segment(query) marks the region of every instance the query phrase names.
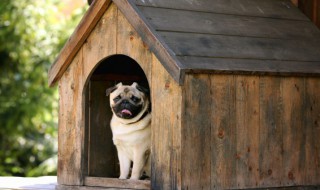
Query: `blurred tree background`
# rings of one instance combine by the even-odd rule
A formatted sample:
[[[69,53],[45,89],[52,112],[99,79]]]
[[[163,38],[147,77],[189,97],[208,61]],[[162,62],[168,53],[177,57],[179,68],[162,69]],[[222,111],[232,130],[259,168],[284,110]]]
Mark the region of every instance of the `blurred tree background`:
[[[0,9],[0,176],[25,176],[56,175],[57,144],[58,96],[57,88],[49,88],[47,81],[47,71],[67,39],[69,37],[87,8],[84,3],[76,9],[70,10],[70,3],[77,2],[72,0],[67,4],[65,3],[69,1],[49,0],[1,0]]]

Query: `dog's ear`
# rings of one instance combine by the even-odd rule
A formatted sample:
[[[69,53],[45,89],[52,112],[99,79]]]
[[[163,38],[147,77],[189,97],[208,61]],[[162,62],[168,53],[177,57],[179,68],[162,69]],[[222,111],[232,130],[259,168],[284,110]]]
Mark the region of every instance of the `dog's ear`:
[[[148,95],[150,94],[150,90],[149,89],[142,86],[137,83],[133,83],[133,85],[136,85],[136,88],[140,91]]]
[[[122,83],[121,82],[119,83],[118,84],[107,89],[106,90],[106,96],[107,96],[111,95],[109,94],[115,91],[118,87],[122,86]]]

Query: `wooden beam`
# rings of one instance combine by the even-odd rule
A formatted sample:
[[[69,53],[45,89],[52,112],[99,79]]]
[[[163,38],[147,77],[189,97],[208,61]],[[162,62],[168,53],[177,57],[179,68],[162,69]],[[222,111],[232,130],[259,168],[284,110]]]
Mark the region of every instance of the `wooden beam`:
[[[150,189],[150,181],[148,180],[122,180],[115,178],[110,178],[92,177],[86,177],[84,183],[85,186],[93,186],[106,187],[123,188],[128,189],[126,188],[135,189]]]
[[[57,80],[59,80],[72,61],[74,57],[81,47],[93,29],[96,25],[103,14],[111,3],[111,0],[106,0],[104,1],[94,1],[86,13],[70,38],[61,51],[59,55],[56,59],[54,63],[49,70],[48,77],[49,75],[49,81],[48,79],[49,86],[53,86]]]

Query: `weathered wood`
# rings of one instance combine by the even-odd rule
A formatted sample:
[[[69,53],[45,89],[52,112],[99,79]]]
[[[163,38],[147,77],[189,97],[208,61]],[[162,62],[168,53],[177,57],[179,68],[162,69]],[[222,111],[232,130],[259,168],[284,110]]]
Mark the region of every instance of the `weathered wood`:
[[[283,185],[288,186],[298,184],[305,184],[304,180],[305,170],[306,155],[305,150],[306,138],[306,134],[304,125],[305,103],[304,97],[305,93],[305,82],[304,78],[293,78],[289,77],[281,80],[281,96],[283,99],[283,116],[282,114],[283,122],[283,158],[284,162],[283,167]]]
[[[180,0],[170,1],[172,0],[164,0],[160,1],[146,0],[143,1],[139,0],[134,0],[135,4],[143,6],[150,6],[166,8],[188,10],[200,12],[207,12],[224,14],[241,15],[275,18],[298,20],[307,20],[307,18],[288,0],[269,0],[259,1],[255,0],[237,1],[230,1],[226,2],[218,0],[204,0],[200,1],[192,0],[188,1]]]
[[[136,61],[143,70],[148,80],[149,81],[151,81],[151,69],[152,55],[147,46],[142,40],[141,38],[119,9],[117,9],[117,34],[116,38],[117,44],[117,54],[126,55],[130,57]]]
[[[302,21],[292,21],[280,19],[245,16],[199,12],[184,10],[168,9],[153,7],[142,7],[137,7],[156,31],[161,31],[184,32],[193,33],[210,34],[223,35],[242,36],[255,37],[274,38],[291,39],[320,38],[320,34],[318,29],[312,22]]]
[[[212,108],[211,112],[207,113],[201,113],[203,118],[208,118],[212,121],[211,130],[211,177],[211,189],[225,189],[236,188],[237,179],[236,176],[236,162],[237,158],[236,154],[237,149],[236,138],[236,124],[235,85],[235,81],[234,76],[220,75],[210,75],[211,84],[211,88],[202,90],[210,90],[212,94],[211,96]]]
[[[111,2],[110,0],[104,1],[94,1],[81,21],[70,38],[61,51],[61,52],[51,67],[49,71],[49,85],[52,86],[56,81],[60,79],[60,78],[71,63],[74,58],[89,35],[99,20],[102,15],[106,10]]]
[[[182,187],[189,188],[201,188],[209,184],[212,189],[274,188],[278,187],[295,188],[306,187],[319,184],[319,148],[315,134],[319,134],[317,126],[319,117],[314,114],[320,114],[318,101],[315,95],[320,82],[313,78],[295,77],[249,76],[189,74],[186,76],[185,99],[185,111],[182,130],[182,157],[192,158],[193,164],[189,164],[188,160],[182,162]],[[211,131],[211,135],[201,132],[203,128],[202,123],[212,122],[207,131]],[[207,149],[212,154],[208,162],[205,153]],[[205,167],[211,165],[210,173],[206,172]],[[193,172],[187,172],[190,167],[193,167]],[[211,142],[207,148],[207,138]],[[208,105],[203,105],[202,101],[206,101]],[[202,181],[197,185],[195,181]],[[197,142],[202,142],[200,147]],[[206,82],[207,77],[211,80]],[[211,99],[207,99],[207,94]],[[191,106],[193,111],[189,110]],[[193,181],[189,179],[198,179]]]
[[[59,95],[60,93],[59,107],[58,148],[58,167],[57,172],[59,184],[72,185],[82,185],[82,175],[83,151],[83,136],[85,120],[84,122],[85,115],[84,102],[85,98],[82,96],[84,80],[83,81],[82,52],[80,51],[77,55],[68,69],[61,78],[59,82]]]
[[[306,149],[305,178],[306,184],[315,184],[320,185],[320,140],[319,136],[320,132],[320,101],[319,96],[320,82],[319,78],[310,78],[305,81],[306,86],[305,99],[306,99],[305,112],[303,116],[305,117],[304,124],[304,130],[306,134]]]
[[[182,90],[170,75],[166,71],[162,66],[158,59],[153,54],[152,61],[152,75],[151,86],[152,114],[152,120],[151,124],[152,132],[152,142],[151,159],[152,169],[151,175],[152,189],[182,189],[181,185],[182,181],[181,176],[181,161],[186,159],[181,157],[181,149],[183,145],[181,143],[182,113],[183,109],[182,104]],[[156,72],[157,77],[154,76]]]
[[[96,26],[92,31],[90,35],[87,39],[83,46],[83,50],[84,54],[83,58],[84,66],[85,77],[86,77],[88,83],[88,79],[92,74],[97,65],[104,59],[109,56],[116,54],[116,44],[117,44],[115,36],[117,35],[117,27],[109,27],[112,26],[116,26],[117,20],[117,9],[115,5],[111,4],[106,12],[102,16]]]
[[[260,113],[259,146],[259,176],[260,180],[258,185],[261,187],[283,186],[283,178],[281,170],[283,167],[283,129],[283,121],[282,117],[284,112],[283,107],[283,101],[284,101],[281,97],[281,78],[277,77],[274,78],[270,77],[264,77],[260,79],[260,92],[259,96],[260,102]]]
[[[148,180],[123,180],[112,178],[106,178],[90,177],[86,177],[84,181],[84,184],[87,186],[106,187],[120,188],[137,189],[150,189],[150,181]]]
[[[259,170],[258,172],[259,164],[259,146],[257,142],[259,142],[259,127],[260,111],[259,98],[258,94],[260,93],[259,88],[259,77],[255,76],[250,77],[246,76],[236,76],[236,85],[235,83],[236,93],[235,97],[236,105],[236,124],[237,146],[236,158],[237,162],[236,166],[237,176],[237,188],[247,188],[255,186],[259,181]]]
[[[222,73],[226,74],[230,73],[237,74],[251,74],[270,75],[293,76],[319,76],[320,70],[320,66],[319,62],[308,62],[286,61],[264,60],[242,59],[216,58],[195,57],[189,56],[182,56],[177,58],[186,65],[185,66],[190,73]]]
[[[184,111],[183,109],[184,119],[182,125],[182,146],[181,153],[184,158],[189,158],[183,160],[181,168],[182,172],[182,189],[211,189],[211,157],[216,155],[210,154],[211,148],[211,134],[212,124],[210,118],[211,107],[212,103],[210,91],[205,89],[210,89],[210,79],[208,75],[194,76],[186,75],[186,86],[184,90]]]
[[[231,58],[254,59],[280,60],[295,61],[317,61],[319,64],[320,58],[320,53],[319,39],[305,40],[304,41],[298,40],[294,40],[266,38],[245,37],[217,35],[199,34],[187,33],[165,32],[158,32],[166,41],[169,46],[170,46],[177,56],[187,56]]]
[[[120,190],[118,189],[125,190],[131,190],[128,188],[121,188],[105,187],[99,187],[95,186],[97,187],[91,186],[71,186],[61,185],[57,185],[55,189],[56,190]]]

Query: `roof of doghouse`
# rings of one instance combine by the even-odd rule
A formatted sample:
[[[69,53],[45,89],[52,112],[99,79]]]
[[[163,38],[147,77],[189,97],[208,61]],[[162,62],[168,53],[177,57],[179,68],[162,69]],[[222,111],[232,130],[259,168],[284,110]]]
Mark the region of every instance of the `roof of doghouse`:
[[[175,80],[181,84],[185,73],[240,73],[249,74],[258,73],[262,74],[301,75],[320,75],[320,30],[288,0],[248,0],[244,1],[236,0],[165,0],[158,1],[154,0],[114,0],[114,2],[152,51]],[[111,2],[107,0],[95,0],[82,21],[70,39],[49,71],[49,84],[51,85],[58,80],[70,63],[73,57],[79,49]]]

